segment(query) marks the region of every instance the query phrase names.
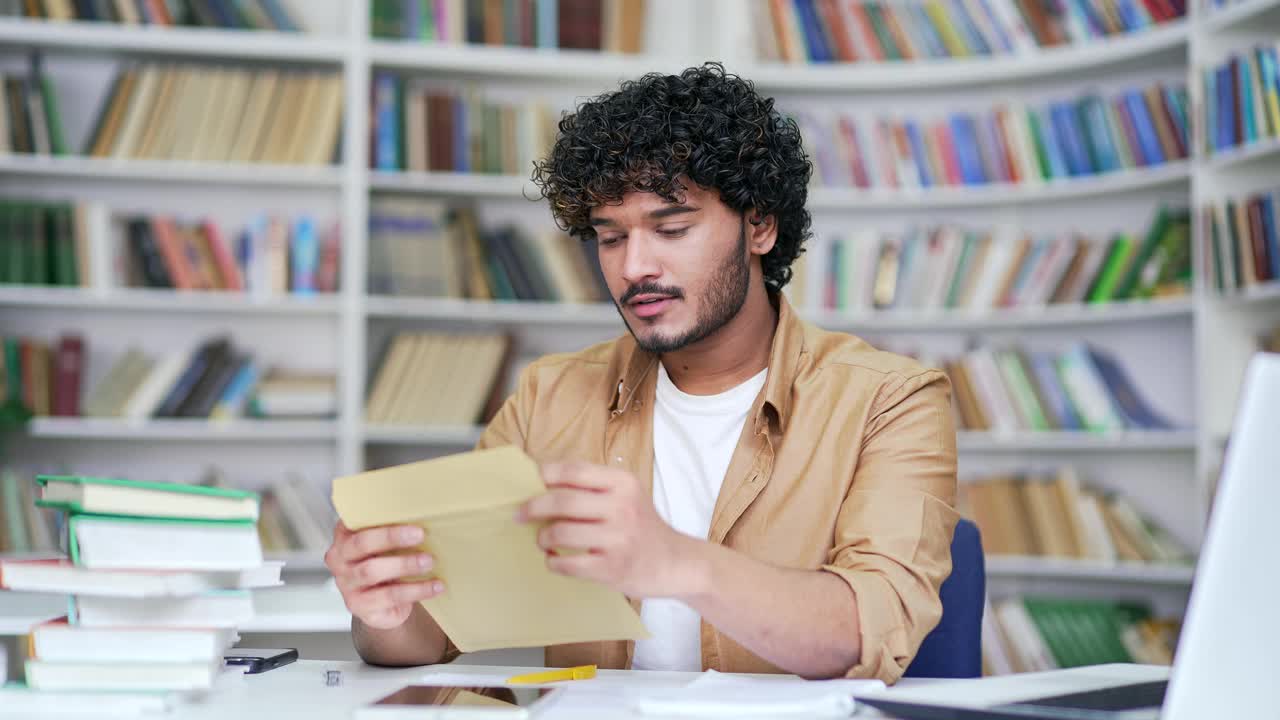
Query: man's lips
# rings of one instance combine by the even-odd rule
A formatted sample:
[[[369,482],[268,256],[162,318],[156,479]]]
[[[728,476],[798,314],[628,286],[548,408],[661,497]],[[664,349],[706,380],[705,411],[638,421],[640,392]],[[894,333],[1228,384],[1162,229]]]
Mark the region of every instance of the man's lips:
[[[628,306],[635,315],[642,318],[649,318],[657,316],[669,308],[677,298],[668,295],[650,294],[643,294],[637,296],[628,302]]]

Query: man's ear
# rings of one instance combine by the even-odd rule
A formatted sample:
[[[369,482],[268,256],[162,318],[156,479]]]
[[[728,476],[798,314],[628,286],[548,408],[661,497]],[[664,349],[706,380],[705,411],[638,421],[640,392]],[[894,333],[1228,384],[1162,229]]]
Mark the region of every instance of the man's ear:
[[[776,216],[770,215],[762,216],[753,209],[748,209],[746,213],[747,223],[747,244],[749,252],[754,255],[762,256],[771,251],[777,241],[777,225]]]

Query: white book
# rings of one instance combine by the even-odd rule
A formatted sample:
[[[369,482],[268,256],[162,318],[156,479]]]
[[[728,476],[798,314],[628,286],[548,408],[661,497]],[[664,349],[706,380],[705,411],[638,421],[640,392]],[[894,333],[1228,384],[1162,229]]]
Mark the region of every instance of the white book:
[[[267,562],[258,567],[242,570],[204,572],[186,571],[152,571],[92,569],[78,567],[66,560],[0,561],[0,587],[13,591],[140,598],[190,596],[215,591],[280,586],[283,562]]]
[[[310,512],[296,485],[292,482],[286,480],[271,486],[278,500],[280,508],[295,537],[299,542],[301,550],[312,551],[325,551],[332,537],[332,528],[326,530]]]
[[[147,692],[131,693],[111,691],[92,692],[39,690],[17,685],[0,688],[0,718],[29,718],[50,715],[61,717],[81,716],[90,718],[125,717],[168,713],[174,709],[183,697],[180,693],[166,692]]]
[[[998,227],[989,245],[989,250],[979,271],[981,275],[977,281],[976,289],[965,309],[982,312],[990,311],[998,300],[997,296],[1001,289],[1001,282],[1008,272],[1010,265],[1016,260],[1016,250],[1017,230],[1007,226]]]
[[[145,420],[153,415],[188,364],[192,354],[190,349],[171,352],[152,368],[145,380],[140,384],[124,405],[123,416],[131,420]]]
[[[1003,627],[1010,642],[1012,652],[1019,657],[1023,666],[1031,671],[1044,671],[1058,669],[1058,665],[1022,601],[1016,597],[996,604],[997,617]]]
[[[1078,496],[1078,516],[1085,534],[1081,539],[1086,557],[1110,564],[1117,563],[1118,555],[1097,496],[1085,491]]]
[[[90,628],[59,623],[38,625],[32,630],[31,639],[35,659],[49,663],[210,663],[221,660],[227,650],[239,640],[238,634],[232,628]]]
[[[73,516],[69,523],[72,560],[86,568],[171,570],[176,569],[209,571],[228,570],[245,570],[262,566],[263,558],[256,526],[251,523],[208,523],[85,516]]]
[[[26,680],[28,687],[38,690],[69,691],[73,690],[96,691],[184,691],[205,690],[210,689],[223,665],[222,658],[212,662],[170,664],[166,663],[139,664],[135,663],[55,663],[33,660],[26,662]]]
[[[75,596],[73,604],[75,620],[78,626],[93,628],[143,627],[148,628],[235,628],[251,620],[255,614],[252,596],[248,591],[225,591],[191,597],[138,599],[89,596]]]

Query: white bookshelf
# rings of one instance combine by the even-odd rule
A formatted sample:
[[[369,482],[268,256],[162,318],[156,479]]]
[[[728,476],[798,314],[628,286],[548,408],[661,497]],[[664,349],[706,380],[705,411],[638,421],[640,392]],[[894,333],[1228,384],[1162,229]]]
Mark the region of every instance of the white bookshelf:
[[[378,328],[481,324],[509,327],[532,353],[569,348],[622,331],[616,312],[609,304],[498,303],[371,296],[365,293],[365,232],[370,192],[412,194],[508,205],[537,196],[527,176],[376,172],[368,170],[368,82],[374,69],[414,70],[448,80],[572,90],[583,97],[650,70],[675,71],[713,55],[785,103],[865,94],[914,100],[937,93],[997,99],[1025,95],[1037,84],[1053,84],[1063,96],[1083,91],[1109,75],[1188,67],[1194,102],[1204,47],[1221,45],[1242,29],[1280,17],[1280,0],[1255,0],[1209,16],[1196,2],[1189,19],[1137,35],[1023,56],[961,61],[818,67],[755,63],[745,56],[735,22],[688,23],[682,13],[668,12],[670,25],[648,33],[662,51],[660,58],[525,49],[422,45],[369,39],[367,0],[348,2],[312,3],[327,20],[318,36],[194,29],[121,28],[102,24],[0,20],[0,51],[44,48],[46,56],[179,59],[341,67],[347,91],[341,162],[329,167],[269,167],[77,158],[0,157],[0,193],[12,196],[87,197],[130,209],[147,208],[150,200],[196,212],[206,203],[253,212],[269,207],[274,196],[332,210],[343,226],[342,291],[334,297],[269,298],[108,288],[72,289],[0,287],[0,321],[25,333],[38,326],[50,332],[91,323],[109,337],[142,331],[138,341],[165,348],[166,332],[189,331],[200,335],[249,322],[257,345],[281,344],[281,357],[317,358],[339,375],[339,415],[332,422],[156,421],[134,424],[111,420],[43,419],[32,424],[30,440],[107,444],[123,452],[201,453],[194,466],[232,452],[267,453],[283,469],[297,458],[323,463],[329,477],[360,471],[386,451],[413,457],[471,445],[481,432],[475,427],[426,428],[371,426],[363,422],[364,393],[376,359]],[[1098,306],[1058,306],[991,313],[806,313],[807,318],[830,329],[934,338],[952,352],[971,337],[1022,338],[1049,347],[1079,337],[1100,338],[1151,367],[1146,393],[1185,393],[1194,429],[1166,433],[959,435],[960,451],[996,468],[1078,459],[1114,469],[1113,483],[1168,484],[1156,501],[1199,520],[1178,534],[1198,541],[1208,506],[1208,469],[1217,463],[1249,332],[1270,318],[1280,323],[1280,286],[1251,289],[1235,297],[1213,298],[1199,285],[1192,297]],[[1244,167],[1280,170],[1280,147],[1273,144],[1205,157],[1197,144],[1193,159],[1150,168],[1032,185],[945,188],[910,194],[884,194],[817,186],[810,193],[810,209],[845,223],[864,210],[897,217],[1033,219],[1066,224],[1104,204],[1138,224],[1147,222],[1154,199],[1174,198],[1193,205],[1218,191],[1217,182]],[[1094,565],[1044,560],[991,558],[992,581],[1052,579],[1107,586],[1119,582],[1185,590],[1190,569]],[[323,572],[314,554],[287,557],[293,570]],[[298,621],[301,628],[339,628],[331,615],[326,620]],[[314,332],[314,340],[294,348],[294,332]],[[652,0],[658,11],[679,9],[677,0]]]

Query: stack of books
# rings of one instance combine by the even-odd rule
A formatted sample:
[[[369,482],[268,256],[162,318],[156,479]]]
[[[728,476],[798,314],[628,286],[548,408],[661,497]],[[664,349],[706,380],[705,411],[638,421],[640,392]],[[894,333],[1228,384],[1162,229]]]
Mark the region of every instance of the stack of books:
[[[64,21],[76,20],[81,21],[111,22],[129,25],[149,25],[163,27],[183,26],[249,30],[301,31],[299,23],[281,0],[171,0],[167,2],[151,2],[147,0],[115,0],[111,2],[71,2],[67,0],[29,0],[28,2],[0,4],[0,16],[19,15],[31,18]]]
[[[477,44],[495,46],[573,49],[635,54],[643,51],[647,0],[507,0],[503,2],[475,0],[370,0],[370,29],[373,37],[430,43]]]
[[[1280,138],[1280,43],[1271,42],[1241,53],[1232,53],[1222,64],[1202,70],[1206,151],[1210,154],[1261,141]]]
[[[512,361],[512,345],[509,337],[501,334],[466,334],[442,332],[404,332],[396,334],[387,345],[368,395],[365,420],[376,425],[470,427],[491,417],[503,400],[503,382]]]
[[[254,605],[249,589],[280,584],[281,563],[264,563],[257,528],[258,496],[250,492],[207,487],[72,476],[39,476],[40,505],[64,512],[68,556],[57,560],[0,560],[0,587],[12,591],[69,594],[69,615],[32,629],[25,668],[26,687],[2,690],[5,710],[20,706],[33,712],[86,702],[81,693],[100,694],[103,715],[121,708],[164,709],[186,694],[210,691],[222,670],[224,652],[238,640],[236,628],[254,617]]]
[[[0,154],[18,153],[44,155],[65,155],[68,149],[58,104],[58,96],[52,80],[44,71],[40,53],[32,53],[26,75],[4,72],[0,77]]]
[[[1229,292],[1280,280],[1280,211],[1276,210],[1280,202],[1280,189],[1252,193],[1243,197],[1229,197],[1205,206],[1201,215],[1208,281],[1213,288],[1221,292]]]
[[[11,284],[64,286],[88,286],[90,281],[90,248],[93,229],[105,213],[105,207],[96,202],[53,202],[38,200],[2,198],[0,202],[0,236],[5,240],[0,246],[0,283]]]

